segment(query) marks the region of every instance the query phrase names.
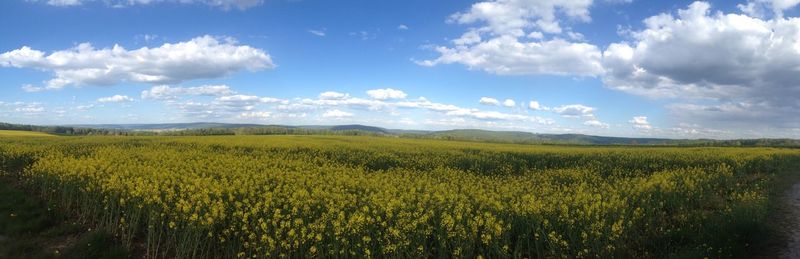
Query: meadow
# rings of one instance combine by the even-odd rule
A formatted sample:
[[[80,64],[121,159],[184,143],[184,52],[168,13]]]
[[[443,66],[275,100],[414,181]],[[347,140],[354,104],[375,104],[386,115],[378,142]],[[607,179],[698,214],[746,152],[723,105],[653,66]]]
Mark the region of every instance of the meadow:
[[[0,141],[0,168],[6,176],[16,178],[28,191],[51,202],[83,223],[108,229],[127,246],[139,249],[146,258],[398,257],[561,258],[743,257],[764,235],[776,184],[800,166],[800,150],[771,148],[541,146],[355,136],[76,137],[46,137],[1,136]]]

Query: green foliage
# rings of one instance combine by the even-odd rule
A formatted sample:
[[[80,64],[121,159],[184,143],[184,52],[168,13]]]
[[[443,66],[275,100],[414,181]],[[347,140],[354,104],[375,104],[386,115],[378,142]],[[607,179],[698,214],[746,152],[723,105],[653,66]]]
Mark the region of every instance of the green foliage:
[[[660,257],[680,255],[718,257],[743,256],[766,219],[772,183],[786,169],[799,164],[800,150],[763,148],[576,147],[497,144],[376,137],[316,136],[218,136],[212,137],[86,137],[42,139],[22,138],[0,138],[0,168],[14,175],[45,198],[78,215],[80,219],[112,230],[130,247],[136,237],[143,240],[147,257],[288,257],[311,256],[336,257],[603,257]]]
[[[115,242],[115,238],[106,232],[90,232],[83,235],[83,227],[74,223],[68,223],[66,218],[52,210],[47,204],[12,186],[8,179],[3,177],[0,182],[0,258],[64,258],[68,259],[97,258],[130,258],[129,253],[121,246]],[[76,242],[70,241],[79,238]]]

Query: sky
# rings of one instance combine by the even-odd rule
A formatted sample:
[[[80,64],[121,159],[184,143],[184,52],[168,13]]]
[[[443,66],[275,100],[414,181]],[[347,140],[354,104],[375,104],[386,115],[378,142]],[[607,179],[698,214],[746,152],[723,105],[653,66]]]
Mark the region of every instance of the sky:
[[[0,122],[46,125],[145,123],[214,122],[301,125],[363,124],[396,129],[446,130],[467,128],[545,133],[575,133],[611,136],[685,138],[800,138],[800,0],[678,1],[608,0],[355,1],[289,0],[12,0],[0,2]]]

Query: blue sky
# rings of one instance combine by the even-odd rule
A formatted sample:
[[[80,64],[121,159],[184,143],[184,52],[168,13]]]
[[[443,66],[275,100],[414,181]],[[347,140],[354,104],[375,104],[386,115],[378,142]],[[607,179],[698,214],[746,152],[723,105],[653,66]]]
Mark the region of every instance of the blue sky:
[[[402,129],[436,129],[473,128],[551,133],[580,133],[600,135],[689,138],[800,137],[800,59],[800,19],[796,19],[798,1],[758,0],[696,2],[691,1],[551,0],[428,1],[208,0],[177,1],[173,0],[30,0],[0,2],[0,121],[33,124],[144,123],[212,121],[302,125],[363,124]]]

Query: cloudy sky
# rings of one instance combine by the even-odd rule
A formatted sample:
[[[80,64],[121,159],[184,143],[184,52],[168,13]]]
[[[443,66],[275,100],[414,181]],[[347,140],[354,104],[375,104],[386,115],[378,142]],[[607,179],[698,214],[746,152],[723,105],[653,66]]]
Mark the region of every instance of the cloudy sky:
[[[0,121],[33,124],[139,123],[196,122],[201,121],[304,125],[363,124],[402,129],[435,129],[472,128],[553,133],[581,133],[599,135],[689,138],[800,137],[800,0],[680,1],[608,0],[367,1],[273,0],[11,0],[0,3]]]

